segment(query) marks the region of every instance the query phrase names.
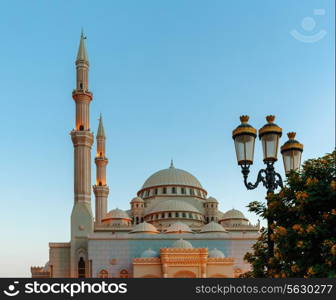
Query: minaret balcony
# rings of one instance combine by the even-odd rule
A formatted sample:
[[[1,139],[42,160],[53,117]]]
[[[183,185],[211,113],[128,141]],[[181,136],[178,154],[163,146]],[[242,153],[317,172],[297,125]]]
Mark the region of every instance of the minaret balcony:
[[[108,163],[108,158],[104,156],[99,156],[95,157],[95,162],[97,165],[104,166],[105,164],[105,167]]]
[[[89,96],[90,100],[93,98],[93,93],[91,92],[87,89],[86,90],[82,89],[74,89],[72,93],[72,97],[75,99],[77,96],[84,95]]]

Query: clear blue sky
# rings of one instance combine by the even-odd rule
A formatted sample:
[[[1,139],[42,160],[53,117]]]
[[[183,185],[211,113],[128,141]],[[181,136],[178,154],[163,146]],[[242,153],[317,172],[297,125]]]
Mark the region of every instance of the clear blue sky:
[[[275,114],[277,123],[286,131],[297,131],[297,137],[305,146],[303,159],[318,157],[334,149],[334,79],[334,63],[334,1],[217,0],[207,1],[185,0],[155,1],[3,1],[0,5],[0,74],[1,98],[0,199],[2,210],[1,219],[0,276],[29,276],[30,265],[42,265],[48,260],[48,241],[61,242],[69,240],[70,216],[73,200],[73,149],[69,133],[74,125],[74,103],[70,94],[75,85],[74,62],[78,46],[81,26],[85,30],[91,67],[89,85],[94,94],[91,110],[91,127],[96,131],[99,112],[103,113],[107,140],[109,198],[109,208],[129,209],[129,202],[149,175],[158,170],[169,166],[170,159],[174,158],[175,166],[189,171],[197,177],[210,194],[220,200],[220,209],[225,211],[234,207],[243,211],[253,223],[258,219],[247,211],[246,206],[250,201],[263,199],[266,190],[246,191],[236,161],[231,133],[238,124],[240,114],[249,114],[252,125],[259,129],[265,122],[264,115]],[[325,29],[327,35],[316,43],[305,43],[294,38],[290,33],[294,29],[309,37]],[[255,178],[257,170],[261,167],[261,144],[257,142],[251,177]],[[314,9],[325,9],[325,15],[314,15]],[[283,175],[282,160],[276,166]]]

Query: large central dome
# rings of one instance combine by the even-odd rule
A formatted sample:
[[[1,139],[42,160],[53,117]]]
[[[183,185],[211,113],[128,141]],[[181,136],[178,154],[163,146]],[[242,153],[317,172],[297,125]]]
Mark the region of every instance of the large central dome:
[[[196,187],[203,189],[200,183],[197,178],[188,172],[174,167],[173,163],[171,163],[170,167],[159,171],[150,176],[145,182],[141,188],[144,189],[151,187],[166,185],[183,185],[187,186]]]

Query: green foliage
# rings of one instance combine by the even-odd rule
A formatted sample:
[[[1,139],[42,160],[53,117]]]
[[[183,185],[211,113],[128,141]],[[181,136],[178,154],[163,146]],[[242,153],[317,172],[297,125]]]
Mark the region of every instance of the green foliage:
[[[286,186],[277,194],[268,194],[269,206],[257,201],[249,204],[249,210],[264,218],[271,216],[275,222],[271,225],[274,232],[271,236],[275,244],[274,256],[268,260],[267,237],[267,230],[263,230],[259,239],[253,247],[253,253],[245,254],[245,260],[252,265],[252,271],[244,274],[243,277],[336,277],[336,159],[336,152],[330,153],[321,158],[308,160],[303,165],[301,172],[292,172],[288,177]]]

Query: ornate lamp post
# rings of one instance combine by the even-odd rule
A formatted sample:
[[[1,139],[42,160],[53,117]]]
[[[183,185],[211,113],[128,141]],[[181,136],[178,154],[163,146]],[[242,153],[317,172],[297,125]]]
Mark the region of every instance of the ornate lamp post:
[[[275,116],[270,115],[266,117],[267,123],[259,131],[259,139],[261,140],[263,151],[263,160],[266,166],[266,168],[260,170],[255,183],[248,182],[248,175],[250,171],[250,167],[253,163],[254,149],[256,134],[257,130],[247,123],[250,117],[246,116],[241,116],[240,119],[241,123],[237,128],[233,130],[232,136],[234,140],[238,164],[241,166],[242,172],[244,179],[244,183],[247,189],[251,190],[256,188],[261,182],[267,190],[267,205],[269,205],[269,194],[273,194],[278,187],[283,187],[283,182],[280,174],[275,171],[274,164],[277,160],[277,156],[279,145],[279,140],[282,134],[282,129],[274,123]],[[288,133],[289,140],[281,147],[281,151],[283,158],[286,176],[293,170],[298,170],[301,163],[301,156],[304,146],[294,139],[295,133]],[[271,239],[273,219],[269,216],[267,220],[268,222],[268,239],[269,257],[273,257],[274,243]]]

